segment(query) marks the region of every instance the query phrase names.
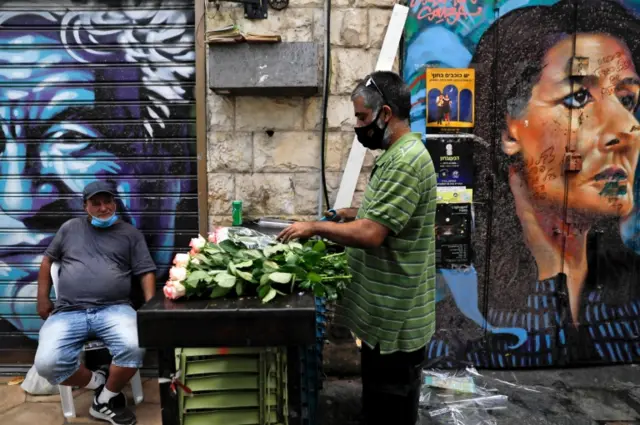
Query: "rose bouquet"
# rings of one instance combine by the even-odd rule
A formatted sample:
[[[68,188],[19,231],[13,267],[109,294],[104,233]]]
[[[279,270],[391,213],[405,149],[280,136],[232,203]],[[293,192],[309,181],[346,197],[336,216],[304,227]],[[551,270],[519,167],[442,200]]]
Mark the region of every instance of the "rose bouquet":
[[[197,297],[220,298],[228,295],[241,296],[258,296],[265,304],[278,295],[284,295],[302,291],[312,292],[317,296],[333,300],[337,299],[350,280],[346,258],[344,252],[331,253],[325,241],[310,241],[304,244],[294,242],[286,244],[274,243],[261,249],[252,249],[228,239],[218,242],[215,234],[211,234],[208,241],[201,236],[190,241],[190,253],[180,253],[175,256],[164,290],[165,297],[171,299]]]

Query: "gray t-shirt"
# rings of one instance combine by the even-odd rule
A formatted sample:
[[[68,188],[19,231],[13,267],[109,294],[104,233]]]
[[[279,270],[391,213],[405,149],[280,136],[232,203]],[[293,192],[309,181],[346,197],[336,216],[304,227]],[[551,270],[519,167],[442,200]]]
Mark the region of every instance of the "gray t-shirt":
[[[54,312],[73,310],[116,304],[129,304],[132,281],[132,277],[156,270],[142,233],[130,224],[120,220],[110,227],[103,229],[92,226],[87,217],[70,219],[62,225],[44,254],[61,264],[56,302]]]

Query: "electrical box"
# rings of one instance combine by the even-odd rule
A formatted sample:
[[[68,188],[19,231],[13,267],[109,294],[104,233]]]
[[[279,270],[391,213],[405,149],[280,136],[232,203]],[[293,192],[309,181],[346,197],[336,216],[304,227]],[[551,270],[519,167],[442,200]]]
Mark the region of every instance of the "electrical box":
[[[577,172],[581,170],[582,166],[582,158],[580,154],[576,152],[567,152],[565,155],[565,171],[572,172]]]
[[[237,43],[211,44],[209,48],[209,86],[216,94],[223,95],[248,96],[269,96],[273,97],[290,96],[310,97],[319,93],[321,85],[321,69],[319,65],[318,43],[310,42],[283,42],[279,43]]]
[[[588,75],[589,65],[589,57],[571,57],[571,63],[570,76],[575,77],[582,77]]]

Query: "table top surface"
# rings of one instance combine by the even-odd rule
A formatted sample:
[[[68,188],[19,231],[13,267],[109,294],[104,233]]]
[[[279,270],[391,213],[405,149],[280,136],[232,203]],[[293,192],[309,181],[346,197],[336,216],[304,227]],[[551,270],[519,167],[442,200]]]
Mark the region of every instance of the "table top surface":
[[[171,312],[180,313],[213,311],[228,313],[233,311],[258,312],[289,310],[294,311],[306,310],[304,311],[315,311],[315,300],[313,295],[309,293],[298,294],[294,294],[286,296],[277,296],[268,303],[264,303],[257,297],[226,298],[214,299],[192,299],[170,300],[165,298],[164,293],[159,290],[151,300],[138,310],[138,314],[147,314],[157,312]]]

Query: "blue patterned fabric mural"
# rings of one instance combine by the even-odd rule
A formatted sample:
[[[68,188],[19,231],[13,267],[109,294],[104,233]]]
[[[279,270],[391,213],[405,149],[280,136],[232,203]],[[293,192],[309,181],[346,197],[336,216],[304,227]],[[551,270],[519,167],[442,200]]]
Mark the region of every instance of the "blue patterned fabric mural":
[[[143,231],[161,274],[166,274],[175,245],[186,246],[188,235],[197,225],[194,75],[195,71],[194,20],[193,2],[188,0],[116,1],[91,1],[50,2],[0,1],[0,165],[0,363],[30,363],[37,340],[37,333],[42,323],[36,312],[37,271],[44,250],[61,224],[72,217],[83,215],[81,192],[86,183],[96,179],[108,180],[117,188],[120,215]]]
[[[462,360],[480,367],[512,368],[640,361],[640,171],[637,164],[640,153],[640,2],[604,0],[518,0],[496,1],[470,0],[412,0],[405,30],[403,76],[412,89],[412,130],[426,133],[425,68],[476,68],[476,124],[473,142],[475,169],[474,199],[475,229],[472,239],[474,262],[463,270],[443,269],[438,272],[438,332],[429,345],[429,357],[451,366]],[[583,168],[576,172],[566,172],[563,167],[566,151],[580,154]],[[586,59],[586,75],[568,72],[574,57]]]

